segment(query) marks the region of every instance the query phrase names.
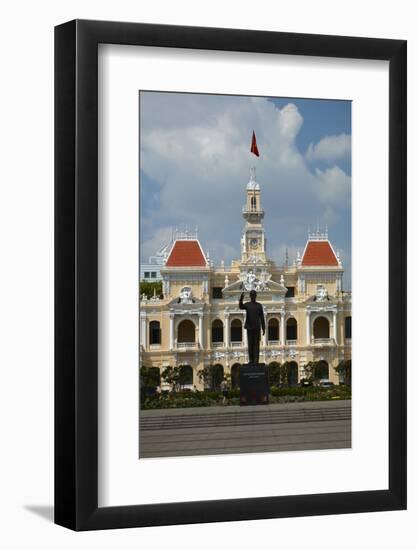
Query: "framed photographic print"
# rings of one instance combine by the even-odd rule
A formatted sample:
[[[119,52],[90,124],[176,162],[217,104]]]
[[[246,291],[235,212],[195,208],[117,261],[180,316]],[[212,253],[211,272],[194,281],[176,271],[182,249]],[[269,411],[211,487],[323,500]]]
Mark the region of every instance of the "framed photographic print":
[[[406,508],[406,41],[93,21],[71,21],[55,28],[56,357],[55,362],[55,521],[62,526],[82,530],[393,510]]]

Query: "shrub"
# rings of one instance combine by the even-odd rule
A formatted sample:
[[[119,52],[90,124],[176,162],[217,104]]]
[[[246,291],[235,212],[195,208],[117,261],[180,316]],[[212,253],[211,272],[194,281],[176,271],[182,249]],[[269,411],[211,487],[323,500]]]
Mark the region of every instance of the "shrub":
[[[144,397],[141,402],[141,409],[148,409],[181,408],[212,406],[217,406],[221,401],[223,396],[221,392],[211,391],[202,391],[190,392],[180,391],[175,393],[159,394]],[[351,390],[350,386],[334,386],[330,388],[312,387],[287,387],[283,388],[272,386],[270,389],[270,403],[286,403],[310,401],[319,401],[337,399],[351,399]],[[228,390],[228,403],[232,405],[239,405],[240,393],[238,389]]]

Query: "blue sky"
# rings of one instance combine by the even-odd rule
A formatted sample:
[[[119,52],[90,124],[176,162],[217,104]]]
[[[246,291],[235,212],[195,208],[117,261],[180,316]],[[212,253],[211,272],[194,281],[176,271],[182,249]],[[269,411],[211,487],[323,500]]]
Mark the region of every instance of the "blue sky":
[[[306,242],[308,227],[315,229],[318,221],[321,228],[328,226],[329,237],[335,249],[339,250],[345,268],[344,289],[350,289],[351,240],[351,102],[345,101],[298,99],[155,92],[140,92],[140,239],[141,261],[145,262],[169,239],[173,227],[187,225],[192,228],[198,226],[199,237],[204,250],[208,250],[215,264],[225,261],[226,265],[240,256],[240,238],[244,223],[241,213],[251,166],[255,166],[261,190],[261,200],[265,213],[264,225],[266,231],[268,256],[279,264],[283,264],[286,247],[292,262],[298,250],[302,252]],[[251,132],[255,129],[260,155],[259,159],[250,153]]]

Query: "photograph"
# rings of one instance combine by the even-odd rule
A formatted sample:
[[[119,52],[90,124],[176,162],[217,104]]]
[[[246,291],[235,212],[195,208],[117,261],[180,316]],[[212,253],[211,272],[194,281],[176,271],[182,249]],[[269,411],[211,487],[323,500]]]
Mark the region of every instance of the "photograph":
[[[0,548],[7,550],[114,550],[175,550],[252,549],[271,542],[297,550],[357,550],[368,540],[380,550],[412,549],[417,520],[417,411],[414,336],[417,330],[417,217],[413,208],[417,203],[417,41],[415,7],[411,2],[381,3],[351,2],[343,7],[327,0],[288,2],[212,0],[208,3],[75,0],[28,2],[4,3],[1,129],[4,133],[0,208],[2,229],[2,390],[1,516]]]
[[[351,100],[209,94],[175,91],[139,90],[139,302],[139,459],[224,454],[307,451],[351,448],[352,312],[351,271]]]

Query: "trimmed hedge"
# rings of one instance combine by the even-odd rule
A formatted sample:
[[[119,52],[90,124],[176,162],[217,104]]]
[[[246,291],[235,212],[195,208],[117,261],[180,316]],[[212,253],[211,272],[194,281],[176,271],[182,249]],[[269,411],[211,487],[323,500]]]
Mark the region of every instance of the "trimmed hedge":
[[[270,394],[275,397],[290,396],[305,397],[305,400],[323,400],[339,398],[340,399],[351,399],[351,386],[334,386],[330,388],[312,387],[295,387],[279,388],[272,386],[270,389]]]
[[[204,391],[198,391],[196,392],[179,392],[160,395],[149,396],[144,399],[141,404],[141,408],[145,410],[150,409],[181,408],[218,406],[222,402],[223,396],[222,392]],[[310,387],[294,387],[280,388],[273,386],[270,389],[270,403],[285,403],[309,401],[317,401],[341,399],[346,400],[351,399],[351,390],[350,386],[334,386],[330,388]],[[228,390],[228,405],[238,405],[240,394],[239,389]]]

